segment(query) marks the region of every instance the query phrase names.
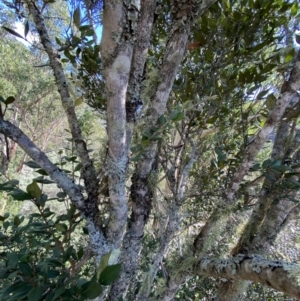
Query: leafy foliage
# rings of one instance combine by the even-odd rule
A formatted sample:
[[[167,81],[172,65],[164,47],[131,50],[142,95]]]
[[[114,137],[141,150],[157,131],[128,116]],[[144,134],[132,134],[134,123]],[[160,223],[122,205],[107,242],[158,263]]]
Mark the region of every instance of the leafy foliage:
[[[31,34],[43,36],[27,7],[17,0],[8,5],[24,23],[24,34],[18,32],[4,20],[0,68],[1,120],[9,120],[45,151],[52,162],[42,165],[30,160],[18,148],[16,160],[29,171],[25,179],[11,180],[16,176],[11,169],[0,185],[1,196],[10,202],[31,203],[34,208],[27,216],[0,214],[0,300],[88,300],[107,293],[107,286],[113,286],[118,276],[123,281],[132,281],[122,292],[128,291],[127,298],[143,300],[143,293],[158,300],[170,288],[166,282],[179,280],[178,272],[189,273],[193,268],[183,266],[182,261],[210,255],[225,257],[237,246],[254,207],[262,208],[264,221],[273,218],[271,208],[282,204],[285,210],[299,206],[299,154],[296,146],[299,133],[297,119],[288,115],[281,120],[288,128],[282,144],[280,157],[273,156],[274,132],[253,161],[247,163],[248,150],[267,123],[295,61],[297,49],[288,37],[293,25],[299,21],[298,3],[292,1],[226,0],[215,1],[190,27],[186,52],[174,80],[170,83],[163,64],[172,48],[172,67],[177,70],[177,51],[170,42],[173,34],[186,30],[186,19],[173,23],[184,9],[197,1],[158,1],[155,10],[155,19],[143,72],[136,76],[135,52],[145,41],[136,41],[133,16],[142,14],[136,1],[123,1],[121,35],[114,31],[108,48],[114,50],[109,60],[103,54],[98,39],[103,7],[103,1],[55,1],[37,1],[51,42],[51,54],[39,50],[46,44],[34,41],[30,47],[22,45],[11,37],[28,40]],[[220,285],[210,278],[188,276],[176,296],[177,300],[204,300],[211,299]],[[203,250],[197,254],[195,242],[207,222],[212,220],[220,225],[202,241]],[[238,184],[238,188],[231,200],[227,193],[238,170],[247,165],[252,165]],[[280,298],[277,293],[264,291],[255,284],[248,289],[249,298]],[[139,104],[134,121],[126,122],[126,103],[137,99]],[[1,133],[2,152],[12,167],[13,147]],[[52,171],[71,180],[65,191],[55,176]],[[119,264],[116,259],[120,244],[113,241],[118,234],[123,240]],[[159,97],[168,93],[169,99],[162,112],[156,108],[163,103]],[[109,125],[125,131],[121,124],[125,117],[126,134],[116,134]],[[55,68],[61,68],[58,73],[67,75],[61,86]],[[115,159],[126,143],[123,161]],[[124,57],[114,65],[114,60],[122,49]],[[129,52],[131,61],[128,66],[122,61]],[[122,228],[117,235],[118,221],[123,218]],[[67,113],[69,129],[63,116],[62,109]],[[130,264],[135,265],[134,271],[125,270]],[[76,197],[70,198],[70,191],[77,191]],[[116,93],[120,81],[124,86]],[[107,86],[110,79],[116,87]],[[260,203],[263,199],[267,205],[265,209]],[[295,35],[295,42],[299,44],[299,35]],[[56,82],[52,78],[52,70],[56,75]],[[114,150],[111,142],[119,145]],[[183,9],[174,8],[174,2]],[[110,250],[101,255],[102,249]]]
[[[26,187],[27,192],[18,188],[18,181],[13,180],[2,184],[0,190],[8,192],[17,201],[29,200],[34,203],[37,209],[37,213],[32,213],[26,218],[20,215],[12,217],[7,214],[0,216],[2,223],[0,230],[1,247],[0,252],[0,299],[17,300],[86,300],[94,298],[101,294],[105,286],[109,285],[119,276],[121,264],[109,265],[108,260],[103,263],[100,274],[94,267],[87,252],[88,246],[84,246],[82,237],[80,244],[73,240],[73,236],[86,235],[84,231],[78,234],[83,225],[82,220],[73,204],[69,204],[64,214],[56,214],[47,205],[49,201],[47,195],[43,193],[40,187],[35,180]],[[55,199],[61,202],[68,203],[65,194],[59,193]],[[44,184],[51,184],[43,177],[38,182]],[[26,163],[32,168],[40,168],[35,164],[30,162]]]

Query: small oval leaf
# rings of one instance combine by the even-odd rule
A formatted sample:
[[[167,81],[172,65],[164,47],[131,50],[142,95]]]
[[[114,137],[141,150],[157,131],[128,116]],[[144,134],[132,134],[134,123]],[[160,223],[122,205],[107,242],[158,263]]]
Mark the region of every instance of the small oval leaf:
[[[112,265],[108,266],[105,268],[104,269],[100,275],[100,283],[103,285],[109,285],[113,283],[119,276],[121,269],[121,264],[114,264],[116,265]]]
[[[13,96],[9,96],[5,101],[6,106],[7,105],[12,103],[16,100]]]
[[[76,27],[79,28],[80,24],[80,7],[77,7],[74,12],[73,17],[73,21]]]
[[[26,189],[29,194],[35,198],[37,198],[41,196],[42,195],[42,191],[36,182],[37,181],[33,181],[32,183],[28,185]]]

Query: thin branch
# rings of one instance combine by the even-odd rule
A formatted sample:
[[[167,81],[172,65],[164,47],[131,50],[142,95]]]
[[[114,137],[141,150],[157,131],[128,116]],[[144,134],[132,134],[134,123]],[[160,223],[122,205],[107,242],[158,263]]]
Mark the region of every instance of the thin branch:
[[[61,98],[62,104],[68,119],[70,130],[75,143],[78,154],[83,166],[82,172],[89,198],[95,202],[97,199],[97,191],[98,183],[94,166],[89,156],[86,144],[82,136],[81,130],[78,122],[74,107],[73,100],[70,95],[66,79],[62,65],[60,61],[60,55],[53,45],[50,38],[45,24],[44,19],[37,6],[36,1],[28,0],[25,1],[32,16],[42,44],[49,58],[49,63],[52,69]]]
[[[86,221],[89,232],[90,239],[93,252],[99,257],[109,252],[112,247],[107,242],[101,230],[100,222],[98,218],[99,210],[96,203],[92,203],[85,199],[81,191],[81,188],[71,180],[68,176],[49,160],[47,156],[18,128],[9,122],[0,118],[0,133],[8,137],[17,143],[36,163],[40,165],[43,170],[46,171],[50,178],[57,183],[57,185],[63,189],[65,193],[69,196],[72,202]]]

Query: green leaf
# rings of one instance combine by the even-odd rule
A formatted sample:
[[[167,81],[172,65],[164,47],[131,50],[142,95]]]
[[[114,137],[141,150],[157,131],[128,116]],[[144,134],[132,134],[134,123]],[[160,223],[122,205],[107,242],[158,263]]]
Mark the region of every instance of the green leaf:
[[[20,216],[15,216],[14,219],[14,225],[19,226],[22,222],[24,219],[22,220],[18,217]]]
[[[27,295],[30,290],[32,289],[32,285],[25,282],[16,282],[2,291],[1,300],[12,300],[17,301],[15,300],[20,300]]]
[[[63,256],[63,260],[66,261],[71,257],[72,253],[75,253],[75,251],[73,247],[74,246],[70,246],[66,251]]]
[[[103,256],[102,256],[99,267],[97,273],[97,278],[99,281],[100,277],[100,276],[103,270],[108,266],[108,262],[111,254],[113,252],[110,252],[108,253]]]
[[[20,34],[13,30],[5,26],[2,26],[3,30],[4,29],[11,34],[17,37],[25,40],[23,36],[20,35]]]
[[[24,27],[24,33],[25,39],[29,31],[29,24],[28,20],[27,20]]]
[[[91,284],[83,293],[87,298],[92,299],[96,298],[97,297],[102,293],[103,289],[101,285],[97,282],[92,282]]]
[[[288,52],[285,57],[285,62],[287,63],[293,60],[293,59],[295,55],[295,49],[293,48],[289,51]]]
[[[135,162],[139,161],[143,159],[143,156],[140,154],[139,154],[135,156],[130,159],[130,161]]]
[[[257,163],[253,165],[249,170],[250,172],[253,171],[258,171],[260,168],[260,164]]]
[[[44,217],[48,218],[49,217],[54,214],[54,212],[48,211],[49,212],[44,212]]]
[[[58,192],[57,195],[58,198],[65,198],[66,197],[66,193],[64,192]]]
[[[56,43],[60,46],[62,46],[62,43],[58,37],[55,37]]]
[[[80,247],[79,251],[77,252],[77,256],[79,260],[83,257],[84,253],[84,251],[83,247]]]
[[[100,283],[103,285],[109,285],[111,284],[119,277],[121,269],[121,264],[114,264],[116,265],[111,265],[106,267],[102,272],[100,275]]]
[[[271,110],[274,108],[277,98],[273,95],[275,94],[271,94],[267,96],[266,102],[265,102],[268,109]]]
[[[266,169],[266,168],[270,166],[272,162],[270,161],[272,160],[269,159],[265,160],[262,164],[262,168]]]
[[[49,174],[42,169],[37,169],[39,170],[34,171],[42,175],[46,175],[45,176]]]
[[[11,191],[16,188],[16,187],[19,183],[19,181],[17,180],[12,180],[7,182],[6,182],[2,184],[0,184],[0,191]]]
[[[24,263],[28,263],[30,259],[30,255],[28,254],[26,254],[22,256],[19,260],[19,261]]]
[[[82,163],[78,163],[75,168],[74,171],[74,172],[79,171],[80,171],[83,166]]]
[[[28,300],[33,301],[39,301],[41,298],[44,292],[44,290],[42,286],[40,286],[33,288],[30,292],[29,290],[28,296],[27,294]]]
[[[32,269],[29,264],[24,262],[20,262],[19,264],[19,268],[23,275],[27,277],[32,276]]]
[[[66,224],[61,223],[57,223],[56,225],[55,223],[55,227],[58,231],[62,232],[66,232],[68,228]]]
[[[24,164],[31,168],[35,169],[39,169],[42,167],[33,161],[29,161]]]
[[[41,196],[42,195],[42,191],[36,182],[37,181],[33,181],[32,183],[28,185],[26,189],[29,194],[35,198],[37,198]]]
[[[41,179],[35,178],[35,180],[37,183],[48,184],[52,184],[56,182],[46,179]]]
[[[81,18],[80,13],[81,15],[80,11],[80,7],[78,6],[75,10],[73,16],[73,21],[76,27],[79,28],[81,22],[80,19]]]
[[[165,139],[163,137],[156,135],[155,136],[151,136],[149,139],[153,141],[153,140],[156,141],[154,140],[158,141],[162,141]]]
[[[7,105],[12,103],[16,100],[15,97],[11,96],[10,96],[5,100],[5,104]]]
[[[171,119],[174,121],[179,121],[183,119],[184,118],[184,114],[181,110],[180,113],[179,111],[177,115],[176,118]]]
[[[85,35],[88,36],[93,36],[94,34],[94,30],[92,29],[90,29],[86,31]]]
[[[170,119],[172,120],[176,120],[179,113],[178,111],[172,111],[170,115]]]
[[[49,291],[46,296],[45,301],[52,301],[54,295],[54,291]]]
[[[167,120],[165,116],[163,115],[161,115],[158,119],[158,121],[161,126],[165,124],[166,122],[167,124]]]
[[[36,204],[42,206],[40,207],[44,207],[46,202],[48,198],[49,197],[45,194],[42,194],[42,195],[36,198]]]
[[[55,290],[55,294],[52,300],[53,301],[55,300],[65,292],[65,288],[63,287],[61,287]]]
[[[60,267],[64,266],[60,261],[55,259],[50,258],[48,259],[47,260],[47,264],[50,266],[56,267]]]
[[[15,200],[23,201],[24,200],[31,200],[32,198],[33,197],[29,194],[18,188],[13,189],[10,193],[7,193],[12,196]]]
[[[292,7],[291,10],[291,14],[293,17],[296,16],[298,9],[298,7],[297,2],[295,2]]]
[[[218,157],[218,162],[222,163],[222,162],[226,161],[226,154],[222,152],[224,151],[221,150],[221,148],[217,147],[216,146],[215,151]]]
[[[80,32],[81,31],[85,31],[91,29],[91,26],[89,25],[83,25],[79,27]]]
[[[60,275],[59,271],[53,270],[48,270],[47,273],[47,277],[50,278],[54,278]]]
[[[89,232],[87,227],[82,227],[83,233],[86,235],[88,235]]]
[[[265,91],[261,91],[257,96],[257,99],[261,99],[265,97],[268,93],[270,91],[267,90],[263,90]]]
[[[75,99],[74,104],[75,108],[77,106],[80,106],[83,102],[82,98],[80,97],[79,97]]]

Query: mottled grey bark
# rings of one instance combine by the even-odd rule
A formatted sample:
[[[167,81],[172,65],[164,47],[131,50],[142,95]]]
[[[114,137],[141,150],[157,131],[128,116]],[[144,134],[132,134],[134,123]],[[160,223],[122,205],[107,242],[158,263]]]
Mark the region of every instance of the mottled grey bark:
[[[109,300],[119,300],[120,297],[126,295],[127,290],[138,265],[139,256],[145,221],[148,217],[147,211],[147,207],[150,202],[151,194],[148,190],[147,180],[140,176],[135,175],[132,179],[133,183],[131,189],[131,193],[130,198],[133,203],[131,217],[124,236],[119,260],[122,264],[120,276],[112,286],[109,295]],[[137,25],[137,30],[132,59],[130,74],[126,96],[126,117],[127,121],[126,128],[126,153],[130,152],[129,151],[132,137],[136,120],[137,109],[141,104],[141,99],[140,95],[141,83],[145,66],[154,16],[156,1],[152,0],[144,0],[141,4],[140,16]],[[146,165],[150,167],[149,174],[152,167],[152,162],[149,164],[145,157]],[[142,167],[143,173],[147,173],[146,168]],[[134,180],[135,176],[139,179]]]
[[[95,203],[98,198],[98,183],[94,166],[87,150],[86,142],[84,141],[75,111],[73,100],[70,94],[65,74],[60,59],[60,54],[54,46],[48,34],[44,19],[37,5],[36,1],[26,0],[25,2],[27,5],[34,22],[44,49],[48,56],[50,67],[52,68],[56,83],[61,99],[64,110],[68,120],[70,130],[75,143],[76,149],[83,166],[82,173],[88,195],[91,203]]]
[[[121,256],[121,260],[124,264],[122,268],[124,277],[120,277],[119,281],[113,286],[114,296],[110,295],[111,300],[118,300],[121,295],[125,293],[128,286],[136,269],[142,245],[142,240],[144,228],[149,216],[152,205],[152,192],[148,185],[148,178],[153,170],[153,166],[157,152],[156,142],[146,149],[147,153],[142,161],[137,164],[136,171],[132,178],[131,196],[132,206],[132,212],[127,231],[124,238]],[[155,123],[158,117],[164,113],[171,89],[181,61],[184,55],[191,26],[196,18],[206,11],[209,6],[216,1],[210,0],[208,1],[190,1],[189,4],[182,4],[177,1],[173,1],[172,6],[172,23],[170,27],[172,29],[170,33],[163,60],[158,76],[161,80],[158,85],[156,91],[151,100],[152,113],[149,119],[150,125]],[[129,87],[128,92],[132,97],[131,102],[127,101],[127,108],[129,113],[137,95],[134,85]],[[137,76],[141,76],[139,71]],[[129,114],[129,119],[133,117]],[[155,271],[158,271],[156,266]]]
[[[266,184],[264,184],[258,203],[252,214],[248,223],[237,245],[232,252],[233,255],[240,253],[249,254],[255,253],[260,254],[266,254],[278,235],[286,225],[290,216],[295,208],[295,204],[286,198],[285,195],[274,195],[271,190],[266,188]],[[232,301],[239,300],[244,292],[248,285],[247,281],[240,280],[229,281],[225,282],[220,285],[217,297],[218,301],[221,298],[227,301]],[[284,153],[284,144],[282,143],[282,139],[286,139],[289,128],[284,125],[289,123],[288,121],[279,127],[274,145],[275,153],[277,156],[279,149],[278,145],[281,145],[281,149],[280,154]],[[298,151],[294,156],[293,161],[296,162],[300,160]],[[294,140],[299,142],[299,135],[296,135]],[[296,192],[294,192],[290,197],[294,196]],[[268,183],[269,187],[272,183]],[[293,179],[296,181],[299,179]]]
[[[118,248],[122,239],[127,217],[127,204],[125,186],[128,157],[126,149],[126,110],[125,106],[126,98],[126,93],[130,72],[133,48],[133,35],[131,26],[129,22],[127,7],[123,1],[112,1],[106,1],[103,13],[103,35],[101,43],[101,55],[103,63],[104,75],[107,98],[107,120],[108,142],[108,154],[106,164],[108,175],[109,198],[110,204],[110,218],[107,233],[109,241]],[[133,13],[138,14],[138,7],[132,7]]]
[[[256,255],[246,255],[238,254],[237,256],[227,259],[210,259],[204,258],[193,264],[193,269],[194,275],[200,275],[218,278],[236,280],[250,281],[263,284],[276,290],[283,292],[288,295],[297,299],[300,299],[300,268],[298,265],[289,263],[267,260]],[[229,301],[224,295],[216,298],[217,301]]]
[[[120,259],[123,263],[121,276],[111,291],[110,300],[118,300],[121,296],[125,294],[132,277],[136,270],[141,249],[144,227],[148,219],[152,205],[152,192],[148,185],[148,178],[153,170],[153,166],[157,152],[155,141],[146,151],[147,152],[142,161],[137,164],[136,171],[132,178],[131,194],[132,208],[132,212],[126,233],[123,242],[122,251]],[[188,4],[182,4],[177,1],[173,1],[172,6],[172,17],[173,21],[164,57],[160,70],[158,72],[161,80],[157,87],[156,91],[151,100],[152,113],[149,117],[149,125],[154,124],[159,116],[164,113],[171,89],[181,61],[184,55],[191,26],[194,20],[208,8],[216,0],[209,0],[207,1],[192,1]],[[139,82],[134,83],[128,87],[128,93],[130,97],[127,100],[127,105],[128,121],[132,121],[135,105],[137,102],[139,94]],[[135,65],[135,60],[132,61],[134,67],[131,74],[141,79],[142,63]],[[144,16],[140,21],[140,25],[151,21]],[[146,3],[151,7],[147,7],[153,9],[153,2]],[[146,37],[151,33],[146,31]],[[142,46],[145,52],[147,50],[145,46]],[[137,28],[141,31],[141,26]],[[137,55],[134,59],[138,59]]]

